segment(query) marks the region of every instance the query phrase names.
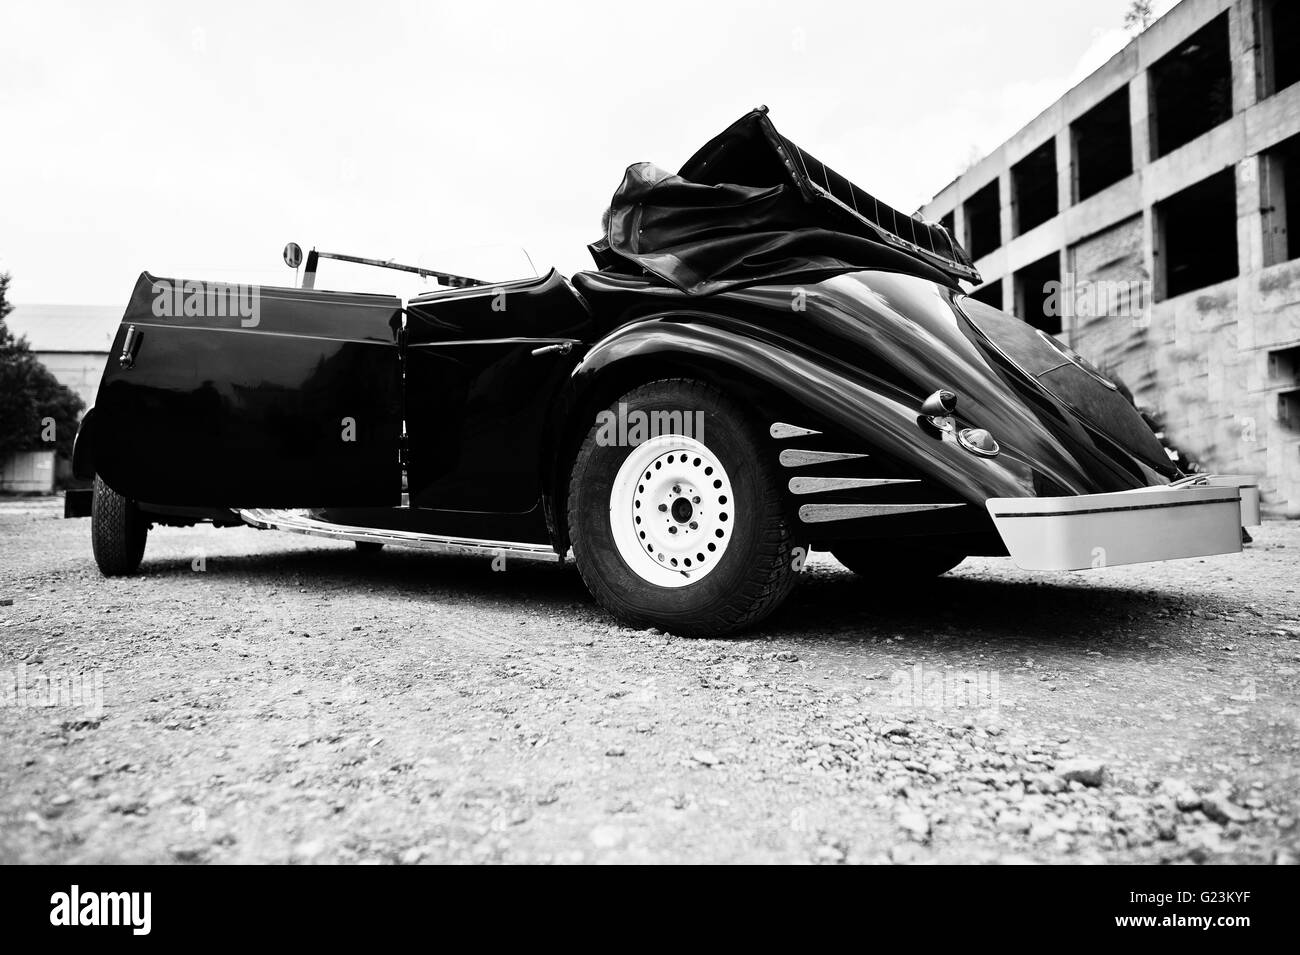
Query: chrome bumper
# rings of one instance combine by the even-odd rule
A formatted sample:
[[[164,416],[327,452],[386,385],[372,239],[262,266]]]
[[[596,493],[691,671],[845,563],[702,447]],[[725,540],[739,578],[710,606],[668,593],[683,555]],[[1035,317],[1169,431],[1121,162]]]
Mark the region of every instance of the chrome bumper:
[[[1240,552],[1242,525],[1259,523],[1259,493],[1254,478],[1237,475],[1196,475],[1173,484],[1112,493],[1059,497],[989,499],[985,505],[1015,564],[1029,570],[1075,570]]]

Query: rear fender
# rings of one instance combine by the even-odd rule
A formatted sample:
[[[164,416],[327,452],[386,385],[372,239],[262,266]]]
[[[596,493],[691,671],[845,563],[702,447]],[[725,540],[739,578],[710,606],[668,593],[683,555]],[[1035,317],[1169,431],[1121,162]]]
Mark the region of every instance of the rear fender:
[[[95,473],[93,449],[93,434],[95,410],[91,408],[83,416],[75,439],[72,460],[72,469],[75,477],[86,480],[93,479]]]

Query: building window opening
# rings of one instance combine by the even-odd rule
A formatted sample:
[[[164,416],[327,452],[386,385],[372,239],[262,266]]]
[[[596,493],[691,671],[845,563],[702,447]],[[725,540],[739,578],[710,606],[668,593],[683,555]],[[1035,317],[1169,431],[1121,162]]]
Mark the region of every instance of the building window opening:
[[[1300,257],[1300,135],[1295,135],[1261,154],[1261,206],[1264,237],[1264,264],[1268,266]]]
[[[1129,102],[1129,93],[1127,85],[1105,99],[1071,124],[1075,201],[1082,201],[1132,174],[1132,136]]]
[[[1151,126],[1152,158],[1158,158],[1189,142],[1230,118],[1232,114],[1232,74],[1228,38],[1228,15],[1225,11],[1153,65],[1149,71],[1152,105]]]
[[[1271,387],[1280,389],[1277,393],[1277,411],[1279,423],[1285,428],[1294,432],[1300,432],[1300,345],[1292,347],[1270,351],[1268,358],[1269,383]]]
[[[1233,166],[1228,168],[1158,203],[1155,208],[1157,236],[1157,273],[1156,300],[1162,300],[1229,279],[1238,275],[1237,245],[1236,188]]]
[[[972,259],[976,260],[998,248],[1001,244],[1000,209],[1000,200],[998,182],[994,180],[974,194],[965,204],[966,239],[965,246]]]
[[[1057,174],[1054,140],[1049,140],[1011,167],[1013,234],[1020,235],[1053,218],[1059,211],[1058,203]]]
[[[1300,80],[1300,4],[1293,0],[1263,0],[1260,7],[1259,28],[1261,57],[1261,98],[1271,96]]]
[[[1055,335],[1062,333],[1062,315],[1064,308],[1062,297],[1060,261],[1058,253],[1053,253],[1015,272],[1014,277],[1015,314],[1023,320],[1047,333]]]

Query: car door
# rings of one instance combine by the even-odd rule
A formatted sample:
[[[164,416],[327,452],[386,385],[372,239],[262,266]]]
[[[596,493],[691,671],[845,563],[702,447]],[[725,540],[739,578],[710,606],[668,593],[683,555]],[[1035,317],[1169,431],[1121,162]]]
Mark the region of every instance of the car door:
[[[414,299],[408,307],[406,363],[406,415],[408,435],[408,481],[411,506],[446,510],[524,513],[538,505],[542,491],[540,462],[547,416],[553,398],[579,356],[573,344],[590,339],[591,313],[566,279],[553,270],[540,278],[440,292]]]
[[[119,493],[147,503],[192,506],[253,507],[306,507],[336,505],[393,505],[400,500],[401,373],[398,343],[402,305],[396,297],[158,279],[145,273],[139,278],[115,340],[98,396],[91,429],[94,469]]]

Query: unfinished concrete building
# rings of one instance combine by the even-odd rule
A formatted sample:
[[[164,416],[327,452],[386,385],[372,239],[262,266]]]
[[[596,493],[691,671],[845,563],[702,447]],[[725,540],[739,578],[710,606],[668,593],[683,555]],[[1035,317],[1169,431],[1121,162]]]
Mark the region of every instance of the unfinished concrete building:
[[[1276,515],[1300,516],[1300,3],[1295,0],[1184,0],[1100,68],[988,156],[951,183],[919,211],[926,219],[943,221],[969,249],[985,282],[971,294],[1055,335],[1129,386],[1138,405],[1162,424],[1168,443],[1207,470],[1258,474],[1267,509]]]

